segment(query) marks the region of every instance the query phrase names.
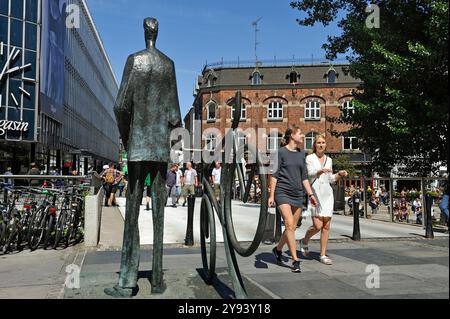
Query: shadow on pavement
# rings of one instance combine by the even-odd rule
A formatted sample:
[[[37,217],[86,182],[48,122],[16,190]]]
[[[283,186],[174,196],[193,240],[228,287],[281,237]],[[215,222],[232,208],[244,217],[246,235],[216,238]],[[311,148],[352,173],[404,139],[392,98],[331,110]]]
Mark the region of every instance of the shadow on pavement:
[[[226,299],[234,299],[236,298],[234,292],[231,288],[218,278],[217,274],[214,277],[211,284],[208,284],[208,282],[206,274],[204,269],[202,268],[197,268],[196,270],[206,285],[211,286],[213,287],[220,296],[221,298]]]
[[[282,256],[282,259],[283,263],[281,263],[281,264],[277,262],[275,256],[271,253],[260,253],[262,254],[255,255],[255,268],[264,269],[268,269],[268,264],[272,264],[280,267],[287,268],[291,269],[290,268],[289,266],[284,264],[284,262],[288,262],[289,258],[285,256]]]
[[[413,233],[409,233],[409,235],[416,236],[423,238],[425,238],[424,234],[422,233],[423,234]]]

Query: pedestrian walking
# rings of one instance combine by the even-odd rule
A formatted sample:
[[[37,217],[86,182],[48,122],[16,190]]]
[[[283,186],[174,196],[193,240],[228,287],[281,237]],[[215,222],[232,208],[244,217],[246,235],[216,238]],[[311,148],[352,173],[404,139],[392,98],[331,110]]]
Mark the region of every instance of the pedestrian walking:
[[[213,170],[211,175],[214,192],[215,196],[218,201],[220,200],[221,186],[221,179],[222,167],[220,162],[215,162],[215,167]]]
[[[172,164],[170,169],[168,171],[166,177],[166,184],[167,200],[170,196],[172,200],[172,205],[170,205],[174,208],[177,208],[176,201],[176,181],[178,165],[176,164]],[[166,205],[167,207],[167,203],[166,201]]]
[[[54,181],[54,186],[59,189],[65,188],[64,187],[64,180],[60,179],[58,179]],[[61,174],[59,168],[55,167],[54,167],[51,174],[53,176],[61,176]]]
[[[41,175],[41,173],[36,164],[34,162],[30,164],[31,167],[27,174],[28,175],[35,175],[33,176]],[[40,185],[40,181],[36,179],[29,181],[30,186],[34,187],[38,187]]]
[[[8,178],[4,180],[4,182],[6,185],[6,186],[10,187],[14,187],[14,180],[10,178],[8,180]],[[11,167],[7,167],[6,171],[3,175],[7,176],[11,176],[15,174],[12,173],[12,169]]]
[[[193,163],[189,162],[186,165],[186,169],[184,173],[184,177],[182,182],[183,194],[182,196],[184,197],[183,208],[186,204],[188,196],[195,196],[195,188],[197,187],[198,183],[198,176],[196,170],[192,168],[192,164]]]
[[[115,195],[117,191],[118,185],[119,182],[122,177],[122,173],[119,170],[115,169],[115,167],[114,163],[110,163],[108,166],[109,168],[104,171],[99,177],[103,178],[106,184],[108,203],[107,207],[110,206],[117,206]]]
[[[316,205],[316,201],[307,176],[306,157],[305,151],[300,148],[303,143],[304,136],[298,126],[294,126],[287,130],[283,139],[283,146],[278,152],[278,166],[276,171],[271,178],[270,189],[269,208],[276,204],[284,221],[285,229],[278,246],[274,247],[273,252],[278,263],[282,263],[282,253],[283,247],[287,244],[293,260],[292,268],[292,272],[301,272],[300,264],[300,260],[297,255],[295,234],[297,227],[297,223],[301,216],[302,208],[304,205],[304,192],[306,192],[312,205]]]
[[[420,198],[416,198],[413,202],[412,206],[412,210],[415,215],[416,219],[416,224],[421,225],[422,223],[422,218],[423,214],[422,213],[422,204]]]
[[[347,171],[343,170],[338,172],[337,174],[333,174],[333,163],[331,158],[325,154],[327,143],[324,135],[320,135],[316,137],[313,148],[313,154],[309,155],[306,160],[308,175],[312,188],[317,200],[317,205],[308,207],[307,214],[312,216],[313,226],[307,232],[304,239],[300,240],[300,250],[304,257],[309,257],[309,250],[308,245],[311,238],[320,232],[320,262],[327,265],[333,265],[332,260],[326,255],[330,229],[334,207],[334,199],[333,190],[330,184],[336,183],[339,178],[348,176]]]
[[[102,171],[98,177],[101,178],[102,182],[102,186],[104,191],[104,206],[107,207],[110,205],[108,204],[110,195],[109,190],[108,184],[106,182],[104,178],[101,177],[107,172],[105,171],[109,169],[109,165],[105,165],[102,167]]]
[[[123,197],[127,182],[125,174],[124,176],[123,174],[120,180],[118,185],[119,187],[119,197]]]

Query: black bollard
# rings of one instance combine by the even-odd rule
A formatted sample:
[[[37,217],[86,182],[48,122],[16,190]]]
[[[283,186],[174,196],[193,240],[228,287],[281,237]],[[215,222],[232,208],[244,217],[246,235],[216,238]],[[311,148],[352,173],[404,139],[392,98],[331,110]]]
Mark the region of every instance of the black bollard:
[[[425,201],[426,217],[425,222],[426,220],[426,226],[425,224],[426,232],[425,237],[428,239],[434,239],[434,234],[433,230],[432,217],[431,210],[432,212],[432,198],[431,196],[427,194],[425,197]]]
[[[188,212],[187,227],[185,241],[185,245],[188,246],[192,246],[194,245],[193,224],[194,214],[195,200],[196,200],[195,196],[191,195],[189,195],[187,200],[188,204]]]
[[[360,241],[361,239],[360,231],[359,218],[359,210],[360,196],[359,192],[355,192],[353,195],[353,211],[354,223],[353,234],[352,239],[355,241]]]

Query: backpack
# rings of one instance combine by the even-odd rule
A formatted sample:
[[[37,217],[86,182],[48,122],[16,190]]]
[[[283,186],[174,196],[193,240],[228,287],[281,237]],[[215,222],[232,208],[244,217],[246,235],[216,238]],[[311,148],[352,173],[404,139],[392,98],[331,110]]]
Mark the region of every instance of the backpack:
[[[111,184],[113,184],[115,180],[114,175],[114,170],[108,170],[108,172],[106,174],[105,179],[106,183]]]

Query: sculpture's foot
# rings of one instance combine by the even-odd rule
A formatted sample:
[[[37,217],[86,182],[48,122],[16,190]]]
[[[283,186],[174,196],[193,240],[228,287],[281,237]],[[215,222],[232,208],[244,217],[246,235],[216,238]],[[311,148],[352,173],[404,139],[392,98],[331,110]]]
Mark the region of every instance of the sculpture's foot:
[[[117,285],[112,288],[108,288],[104,289],[105,294],[115,298],[131,298],[133,294],[133,289],[131,288],[122,288]]]
[[[166,286],[164,282],[158,285],[154,285],[152,284],[151,290],[152,294],[163,294],[165,291],[167,287]]]

